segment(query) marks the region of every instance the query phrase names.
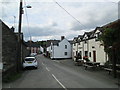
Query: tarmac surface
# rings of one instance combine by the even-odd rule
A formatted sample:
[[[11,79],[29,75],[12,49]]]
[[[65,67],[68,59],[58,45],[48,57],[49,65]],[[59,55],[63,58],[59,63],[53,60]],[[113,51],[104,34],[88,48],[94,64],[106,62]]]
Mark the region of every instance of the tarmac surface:
[[[38,55],[37,58],[39,65],[38,69],[26,69],[23,74],[22,77],[15,81],[11,83],[3,83],[3,88],[62,88],[66,90],[70,88],[119,88],[118,84],[117,86],[118,81],[119,80],[112,77],[114,76],[109,75],[108,72],[101,70],[90,70],[92,69],[84,70],[86,69],[82,66],[76,66],[74,65],[74,61],[72,59],[58,60],[52,60],[41,55]]]

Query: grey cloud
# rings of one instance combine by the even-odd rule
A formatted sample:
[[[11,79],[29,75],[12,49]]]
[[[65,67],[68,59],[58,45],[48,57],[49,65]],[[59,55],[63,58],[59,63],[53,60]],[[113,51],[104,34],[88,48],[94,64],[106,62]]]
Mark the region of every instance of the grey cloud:
[[[42,27],[38,27],[40,26],[35,27],[31,27],[27,28],[29,27],[24,26],[22,31],[23,31],[25,37],[29,37],[29,33],[30,31],[31,36],[48,36],[55,35],[59,35],[60,31],[60,30],[57,29],[56,31],[56,28],[55,28],[51,26],[49,27],[50,26]],[[29,31],[28,30],[29,28]]]
[[[118,17],[120,20],[120,0],[118,3]]]
[[[79,22],[80,20],[81,24],[77,22],[76,21],[72,22],[72,27],[69,29],[77,31],[79,30],[88,29],[95,28],[95,27],[103,25],[110,22],[111,21],[113,21],[117,19],[118,14],[117,7],[114,6],[114,8],[110,6],[106,6],[102,7],[102,4],[100,8],[96,5],[96,6],[95,5],[93,10],[92,8],[86,12],[85,13],[87,18],[86,19],[83,15],[84,19],[83,19],[79,17]],[[96,8],[96,11],[95,9]]]
[[[52,25],[53,26],[57,26],[57,23],[54,22]]]

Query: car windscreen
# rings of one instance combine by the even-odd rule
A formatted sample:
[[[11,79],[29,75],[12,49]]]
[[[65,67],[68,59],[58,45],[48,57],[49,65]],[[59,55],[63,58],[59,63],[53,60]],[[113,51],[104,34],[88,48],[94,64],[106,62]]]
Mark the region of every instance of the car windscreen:
[[[32,58],[26,58],[25,61],[34,61],[36,59]]]

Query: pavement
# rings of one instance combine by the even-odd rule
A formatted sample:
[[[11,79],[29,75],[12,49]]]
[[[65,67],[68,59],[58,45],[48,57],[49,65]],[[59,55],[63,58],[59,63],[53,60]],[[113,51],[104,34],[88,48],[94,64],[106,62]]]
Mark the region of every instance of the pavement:
[[[52,60],[41,55],[38,55],[37,58],[39,65],[38,69],[26,69],[23,74],[22,77],[15,81],[10,83],[3,83],[3,88],[62,88],[66,90],[70,88],[119,88],[119,86],[115,83],[118,83],[118,79],[113,78],[111,75],[108,75],[108,72],[101,70],[94,70],[94,71],[90,69],[86,70],[85,69],[83,66],[75,66],[73,61],[72,59],[58,60]]]

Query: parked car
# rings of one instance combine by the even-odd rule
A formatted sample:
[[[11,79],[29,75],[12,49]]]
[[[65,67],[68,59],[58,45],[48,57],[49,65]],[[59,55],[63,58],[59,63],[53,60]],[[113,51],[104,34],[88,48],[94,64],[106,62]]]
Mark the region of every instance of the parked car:
[[[33,57],[37,55],[37,53],[31,53],[30,56],[34,56]]]
[[[30,67],[35,67],[37,70],[38,66],[38,63],[36,58],[34,57],[26,57],[24,60],[23,64],[23,68]]]

